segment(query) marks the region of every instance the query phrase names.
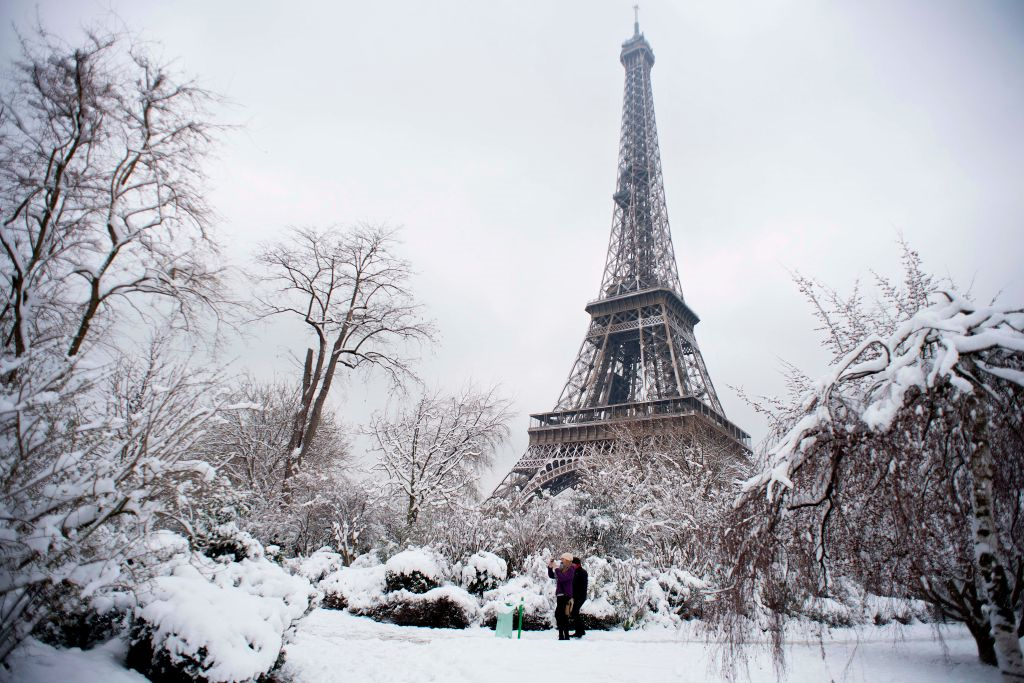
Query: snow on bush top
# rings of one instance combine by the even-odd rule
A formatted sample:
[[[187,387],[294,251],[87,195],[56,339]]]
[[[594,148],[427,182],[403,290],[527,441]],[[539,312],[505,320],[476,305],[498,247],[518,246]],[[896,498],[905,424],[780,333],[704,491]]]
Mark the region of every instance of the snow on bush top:
[[[293,574],[301,576],[314,584],[320,582],[323,578],[339,569],[344,565],[341,555],[333,551],[332,547],[326,546],[319,549],[307,557],[303,557],[287,560],[285,564]]]
[[[147,635],[154,648],[166,651],[173,661],[192,661],[198,664],[205,679],[218,683],[252,680],[270,670],[280,654],[285,630],[307,610],[312,592],[309,582],[262,558],[231,562],[215,562],[197,553],[174,567],[170,575],[158,577],[139,591],[135,617],[151,631]]]
[[[385,590],[385,568],[383,564],[369,567],[360,567],[352,566],[344,568],[330,574],[321,581],[320,588],[325,594],[336,594],[344,598],[344,603],[351,611],[358,612],[368,610],[381,601]]]
[[[501,581],[507,579],[507,564],[505,560],[493,553],[486,551],[479,551],[466,560],[466,565],[463,570],[463,576],[465,577],[468,570],[473,570],[480,573],[484,573]]]
[[[448,570],[446,561],[436,553],[426,548],[410,548],[393,556],[386,562],[385,567],[388,573],[410,576],[416,571],[424,577],[438,583],[442,582]]]
[[[461,571],[461,583],[470,592],[479,594],[496,587],[507,578],[507,563],[497,555],[486,551],[479,551],[467,559],[465,565]]]
[[[466,621],[471,623],[480,619],[480,606],[476,599],[462,588],[452,585],[445,585],[430,590],[421,594],[412,593],[407,591],[399,591],[389,594],[387,600],[392,603],[403,602],[410,604],[435,602],[443,598],[447,599],[461,611]]]
[[[483,597],[489,610],[496,610],[506,603],[511,603],[516,607],[522,599],[527,614],[535,614],[546,613],[554,608],[554,581],[540,584],[529,575],[521,575],[494,589],[484,593]]]

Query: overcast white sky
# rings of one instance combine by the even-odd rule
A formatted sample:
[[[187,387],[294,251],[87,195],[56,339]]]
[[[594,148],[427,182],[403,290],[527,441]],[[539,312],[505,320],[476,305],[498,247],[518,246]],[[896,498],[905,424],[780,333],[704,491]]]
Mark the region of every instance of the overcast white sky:
[[[519,410],[511,446],[486,484],[499,480],[526,446],[527,415],[553,407],[589,321],[583,304],[597,295],[611,221],[623,78],[618,46],[632,33],[632,1],[332,2],[53,0],[42,2],[0,1],[0,46],[6,66],[14,49],[12,23],[24,24],[38,11],[47,26],[66,37],[114,10],[127,27],[162,45],[163,54],[235,103],[219,117],[245,127],[229,136],[212,166],[211,198],[223,218],[219,233],[233,262],[244,263],[259,242],[274,239],[285,226],[372,221],[404,226],[405,251],[418,272],[415,290],[439,325],[442,341],[419,367],[424,378],[445,387],[500,382]],[[1024,2],[914,0],[725,2],[645,2],[641,3],[641,26],[656,53],[653,81],[669,212],[685,298],[702,318],[696,335],[727,415],[758,439],[765,428],[729,387],[742,386],[751,394],[781,394],[780,358],[818,375],[825,361],[808,309],[789,280],[792,269],[844,288],[870,270],[898,273],[897,235],[902,232],[933,270],[969,284],[977,296],[1024,303]],[[255,341],[237,344],[237,369],[284,376],[305,342],[284,325],[254,329]],[[383,390],[350,379],[337,407],[356,424],[384,402]]]

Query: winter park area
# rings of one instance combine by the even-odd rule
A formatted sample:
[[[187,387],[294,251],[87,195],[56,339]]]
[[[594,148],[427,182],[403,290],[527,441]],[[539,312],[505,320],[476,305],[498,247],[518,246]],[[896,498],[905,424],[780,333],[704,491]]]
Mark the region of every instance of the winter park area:
[[[591,3],[352,2],[8,0],[0,11],[0,683],[667,682],[1024,683],[1024,112],[1024,5],[1016,0],[841,2]]]

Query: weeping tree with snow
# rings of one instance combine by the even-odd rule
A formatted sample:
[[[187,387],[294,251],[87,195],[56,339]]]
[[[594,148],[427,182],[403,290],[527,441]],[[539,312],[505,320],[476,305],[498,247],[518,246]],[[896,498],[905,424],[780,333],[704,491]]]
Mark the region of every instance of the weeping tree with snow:
[[[425,319],[410,290],[411,265],[397,255],[395,231],[367,224],[348,229],[291,229],[284,241],[262,247],[255,260],[265,270],[258,279],[274,293],[258,298],[259,317],[288,316],[302,322],[315,344],[306,350],[300,392],[285,453],[285,483],[299,471],[313,446],[338,369],[376,368],[384,371],[397,383],[413,376],[408,344],[432,341],[435,332],[432,323]]]
[[[33,627],[57,607],[54,601],[69,590],[88,597],[122,573],[129,548],[155,520],[168,486],[206,470],[186,456],[206,421],[223,407],[212,377],[194,374],[185,364],[167,362],[165,341],[159,336],[140,361],[131,361],[116,325],[128,315],[137,324],[189,325],[204,310],[217,311],[219,284],[201,163],[217,130],[208,120],[212,95],[154,60],[123,36],[91,32],[80,46],[70,46],[41,31],[22,40],[20,57],[0,90],[0,466],[0,660],[4,660]]]
[[[852,577],[877,591],[904,592],[928,600],[945,615],[965,622],[977,640],[981,660],[998,665],[1006,680],[1024,680],[1024,669],[1019,642],[1024,543],[1024,313],[1022,309],[977,305],[953,291],[943,291],[920,272],[918,255],[906,248],[907,286],[900,289],[880,280],[888,305],[867,313],[858,294],[843,300],[800,279],[838,353],[832,371],[816,383],[806,383],[800,402],[776,417],[779,437],[767,453],[761,473],[748,480],[737,503],[727,551],[735,553],[730,609],[717,613],[732,645],[742,643],[751,618],[774,634],[775,653],[781,664],[782,618],[809,596],[828,596],[839,578]]]
[[[476,495],[481,469],[490,464],[496,449],[509,437],[510,402],[498,396],[496,388],[484,391],[468,388],[457,394],[446,397],[437,392],[424,395],[412,405],[403,406],[391,415],[379,414],[372,419],[368,429],[372,450],[379,457],[375,469],[384,474],[384,491],[401,501],[407,527],[413,527],[424,510],[457,510]]]

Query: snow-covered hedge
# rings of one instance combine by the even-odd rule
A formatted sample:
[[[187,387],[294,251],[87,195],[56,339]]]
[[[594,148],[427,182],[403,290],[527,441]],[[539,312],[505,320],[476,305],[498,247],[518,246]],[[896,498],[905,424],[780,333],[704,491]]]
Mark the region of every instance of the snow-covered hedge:
[[[250,547],[241,561],[230,561],[234,553],[218,553],[219,562],[195,552],[182,557],[166,575],[156,577],[136,591],[138,602],[135,612],[127,664],[153,680],[191,680],[218,683],[253,680],[271,671],[280,656],[285,634],[291,625],[306,612],[315,593],[309,582],[262,557],[262,548]]]
[[[321,605],[329,609],[349,610],[357,614],[368,614],[384,599],[386,570],[384,565],[368,566],[357,566],[353,566],[342,568],[326,576],[319,584],[319,588],[323,595]]]
[[[304,578],[312,584],[318,584],[329,575],[336,572],[344,566],[343,557],[338,553],[334,552],[330,546],[324,546],[308,556],[284,560],[284,566],[291,572]]]
[[[503,559],[493,553],[485,551],[478,551],[467,559],[461,570],[461,576],[462,586],[470,593],[482,596],[486,591],[496,589],[507,577],[507,564]]]
[[[94,600],[82,597],[78,590],[69,585],[61,585],[54,590],[54,600],[57,604],[53,605],[46,611],[47,616],[36,625],[32,632],[33,637],[49,645],[64,648],[74,647],[87,649],[101,642],[111,639],[126,629],[129,615],[127,609],[104,596]]]
[[[450,573],[447,561],[438,553],[428,548],[410,548],[391,557],[385,564],[385,573],[386,591],[391,592],[403,590],[413,593],[425,593],[430,590],[441,586]]]
[[[193,546],[199,551],[211,559],[229,558],[234,561],[261,558],[265,556],[264,549],[260,542],[247,532],[243,531],[233,522],[229,522],[214,527],[205,532],[197,534],[193,541]]]
[[[387,593],[383,598],[371,611],[369,615],[376,620],[389,622],[399,625],[438,628],[465,628],[480,621],[481,611],[476,599],[463,589],[456,586],[449,585],[431,589],[423,593],[415,593],[404,590]]]
[[[644,592],[647,597],[649,609],[653,615],[672,615],[687,620],[701,616],[705,592],[708,588],[707,583],[688,572],[673,566],[647,581],[644,587]]]

